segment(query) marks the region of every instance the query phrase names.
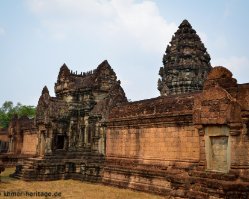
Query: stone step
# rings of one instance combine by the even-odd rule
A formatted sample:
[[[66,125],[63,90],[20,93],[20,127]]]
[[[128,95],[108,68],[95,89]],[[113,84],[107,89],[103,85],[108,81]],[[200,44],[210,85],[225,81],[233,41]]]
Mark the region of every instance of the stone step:
[[[22,174],[14,174],[16,175],[12,175],[11,177],[17,179],[21,179],[22,178]]]
[[[206,194],[210,196],[211,195],[217,195],[217,194],[221,196],[224,196],[225,193],[223,189],[215,188],[211,188],[206,186],[202,184],[196,184],[190,187],[190,189],[191,191],[201,193],[205,195]]]
[[[227,181],[236,181],[238,179],[238,175],[237,174],[229,173],[214,172],[204,171],[190,171],[188,172],[189,176],[194,177],[210,179],[222,180]]]
[[[191,199],[208,199],[209,197],[210,196],[206,193],[202,193],[204,192],[198,191],[190,190],[187,195],[188,198]]]
[[[26,166],[33,166],[35,164],[33,163],[25,163],[21,165],[23,166],[21,167]]]

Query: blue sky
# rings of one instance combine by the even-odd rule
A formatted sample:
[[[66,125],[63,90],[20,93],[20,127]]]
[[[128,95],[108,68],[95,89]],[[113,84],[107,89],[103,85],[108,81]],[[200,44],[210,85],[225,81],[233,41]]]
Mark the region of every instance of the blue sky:
[[[0,67],[1,71],[0,86],[0,105],[8,99],[15,103],[20,102],[26,105],[36,105],[44,85],[48,86],[51,95],[54,95],[54,87],[61,64],[66,63],[71,70],[81,72],[92,70],[106,58],[110,64],[120,80],[128,98],[133,101],[160,96],[157,88],[158,72],[162,64],[162,58],[166,47],[177,28],[183,19],[187,19],[202,39],[211,57],[212,66],[221,65],[230,69],[239,83],[249,82],[249,43],[248,39],[249,31],[249,18],[248,14],[249,4],[247,0],[212,0],[208,1],[192,0],[185,1],[176,0],[172,1],[167,0],[74,0],[1,0],[0,4]]]

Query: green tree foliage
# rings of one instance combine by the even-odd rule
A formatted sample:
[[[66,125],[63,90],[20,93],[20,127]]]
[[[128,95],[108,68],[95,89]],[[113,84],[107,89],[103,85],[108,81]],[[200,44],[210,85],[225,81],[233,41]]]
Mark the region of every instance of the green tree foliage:
[[[34,117],[35,115],[36,109],[34,106],[30,106],[22,105],[21,103],[17,103],[17,104],[18,105],[14,106],[13,102],[9,101],[5,101],[0,109],[0,127],[3,128],[7,128],[13,116],[16,115],[19,117],[25,116],[30,117]]]

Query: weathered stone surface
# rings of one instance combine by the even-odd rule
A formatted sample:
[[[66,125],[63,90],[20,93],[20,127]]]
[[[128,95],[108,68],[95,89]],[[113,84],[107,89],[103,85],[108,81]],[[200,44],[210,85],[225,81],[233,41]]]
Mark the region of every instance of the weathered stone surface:
[[[0,175],[2,171],[3,172],[5,169],[4,165],[3,164],[1,158],[0,161]]]
[[[65,179],[69,178],[93,181],[100,181],[105,152],[106,122],[109,115],[110,109],[119,104],[127,101],[125,94],[117,78],[115,73],[107,61],[103,61],[95,70],[85,73],[72,73],[64,63],[60,69],[55,88],[56,97],[51,97],[46,86],[43,88],[42,93],[38,102],[36,117],[36,123],[38,140],[38,144],[36,154],[38,158],[26,160],[23,164],[18,166],[14,176],[29,180],[42,180]],[[25,141],[29,142],[30,138]]]
[[[107,125],[106,156],[104,171],[103,182],[108,184],[182,198],[245,198],[249,195],[248,186],[248,175],[249,171],[248,150],[249,144],[248,132],[249,88],[248,84],[238,85],[231,72],[225,68],[220,66],[212,69],[210,73],[205,75],[206,80],[201,83],[200,91],[185,93],[185,89],[176,90],[182,85],[176,83],[172,84],[172,78],[168,82],[173,89],[160,90],[162,95],[162,90],[168,96],[119,105],[112,109]],[[170,56],[165,55],[165,63],[169,69],[174,67],[173,62],[170,66]],[[199,77],[193,75],[188,83],[192,84]],[[205,71],[210,71],[209,59],[207,59]],[[178,72],[175,77],[178,82],[183,77]],[[184,25],[180,29],[190,26],[184,21]]]
[[[8,150],[9,141],[8,134],[8,129],[6,128],[0,128],[0,153],[6,153]]]
[[[51,97],[45,86],[37,106],[36,124],[38,140],[37,157],[26,159],[22,164],[18,165],[14,176],[27,180],[40,180],[73,179],[102,182],[106,184],[180,198],[216,199],[221,198],[248,198],[249,190],[249,84],[237,84],[230,71],[223,67],[214,67],[211,71],[210,58],[204,46],[189,23],[185,19],[172,39],[171,46],[167,47],[163,62],[165,66],[159,71],[162,78],[158,85],[161,95],[168,95],[151,99],[128,103],[123,90],[113,71],[107,61],[102,62],[94,71],[79,74],[71,72],[65,64],[61,68],[55,86],[56,97]],[[29,139],[24,137],[24,142],[29,143]]]
[[[34,155],[36,154],[37,140],[38,142],[37,135],[37,130],[35,126],[34,119],[30,119],[27,117],[22,117],[18,118],[17,116],[13,116],[15,117],[12,119],[8,128],[9,146],[8,154],[13,154],[14,156],[19,155],[23,155],[27,154]]]
[[[158,82],[158,89],[162,95],[172,95],[202,90],[204,81],[208,73],[211,69],[210,61],[210,57],[196,32],[187,20],[185,20],[180,24],[179,28],[173,37],[170,43],[167,47],[165,53],[163,57],[163,64],[164,66],[160,68],[159,74],[161,77]]]

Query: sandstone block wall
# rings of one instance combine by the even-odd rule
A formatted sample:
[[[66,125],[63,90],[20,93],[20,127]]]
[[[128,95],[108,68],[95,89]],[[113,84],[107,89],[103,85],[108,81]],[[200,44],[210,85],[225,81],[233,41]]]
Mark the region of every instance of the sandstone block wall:
[[[36,148],[38,143],[38,139],[37,134],[26,133],[25,135],[24,133],[23,140],[22,152],[20,153],[24,154],[35,155],[36,153]]]
[[[231,167],[234,168],[248,169],[249,171],[249,136],[245,134],[243,134],[239,136],[231,136]]]
[[[0,141],[4,142],[8,142],[9,140],[8,135],[6,134],[0,134]]]
[[[107,158],[121,158],[138,159],[140,164],[152,164],[167,165],[171,161],[183,161],[192,162],[199,161],[200,148],[199,143],[199,137],[198,133],[192,126],[188,126],[180,127],[174,126],[176,127],[140,128],[128,128],[128,127],[108,129],[107,134],[106,147],[106,154]]]

